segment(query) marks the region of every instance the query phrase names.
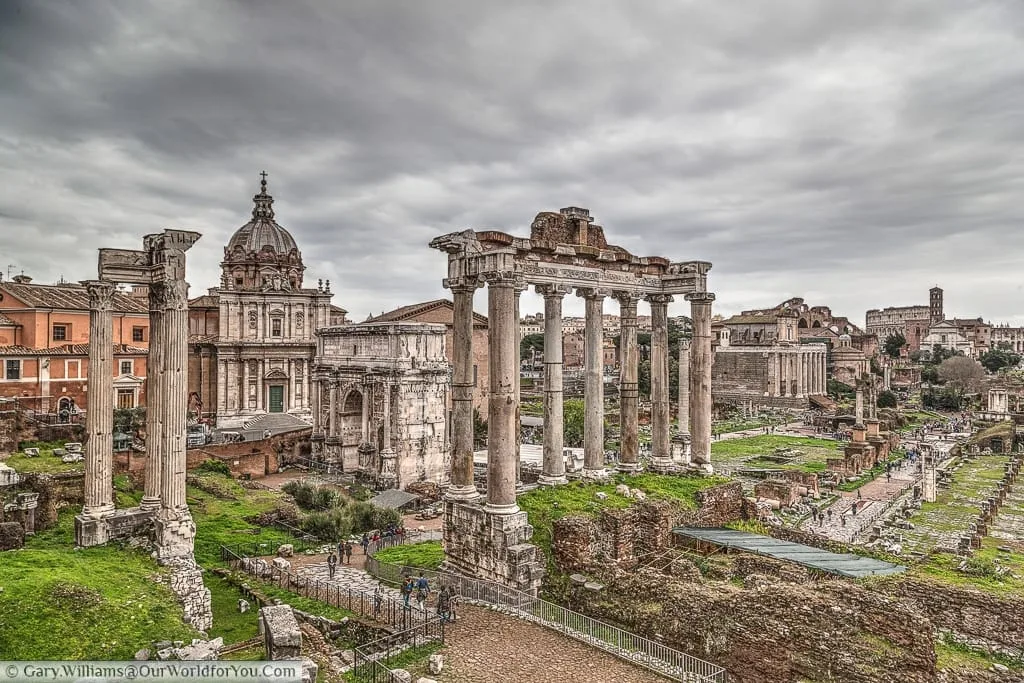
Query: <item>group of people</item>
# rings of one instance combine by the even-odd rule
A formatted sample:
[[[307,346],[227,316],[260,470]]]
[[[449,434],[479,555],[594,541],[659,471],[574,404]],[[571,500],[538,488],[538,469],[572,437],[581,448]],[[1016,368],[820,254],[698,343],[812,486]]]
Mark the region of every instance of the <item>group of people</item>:
[[[410,608],[410,599],[415,591],[417,606],[422,610],[430,591],[429,583],[425,576],[421,572],[418,578],[414,579],[411,575],[406,575],[403,580],[400,590],[405,608]]]
[[[348,540],[337,543],[337,554],[332,550],[329,554],[327,560],[329,578],[333,578],[336,572],[339,563],[346,564],[351,564],[351,558],[353,550],[353,544]]]

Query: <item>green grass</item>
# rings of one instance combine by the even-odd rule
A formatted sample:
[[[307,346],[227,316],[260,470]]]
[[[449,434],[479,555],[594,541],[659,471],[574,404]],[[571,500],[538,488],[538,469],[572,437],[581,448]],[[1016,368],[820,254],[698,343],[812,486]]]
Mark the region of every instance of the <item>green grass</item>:
[[[702,477],[668,476],[645,473],[636,476],[616,475],[606,484],[586,483],[578,482],[562,486],[538,488],[519,497],[517,502],[527,514],[534,531],[532,542],[544,549],[550,559],[552,523],[566,515],[575,514],[596,515],[602,508],[627,509],[635,500],[614,493],[616,485],[622,483],[642,491],[653,499],[671,500],[683,509],[696,509],[696,492],[729,481],[722,477]],[[600,500],[595,496],[599,491],[607,494],[606,500]]]
[[[394,546],[378,551],[374,556],[378,561],[393,564],[435,570],[439,568],[445,557],[443,549],[440,541],[427,541],[420,543]]]
[[[258,613],[255,605],[246,613],[240,613],[238,609],[238,600],[244,596],[239,588],[221,576],[208,572],[204,574],[204,583],[211,592],[211,604],[213,615],[213,625],[209,632],[210,638],[223,637],[225,644],[244,641],[256,636],[258,629]]]
[[[762,435],[750,437],[717,441],[712,443],[712,455],[729,458],[738,458],[772,454],[776,448],[793,448],[806,451],[810,449],[827,449],[830,453],[835,453],[839,444],[833,440],[820,439],[809,437],[800,437],[777,435]]]
[[[964,669],[976,671],[989,671],[993,663],[998,663],[1016,671],[1024,671],[1024,662],[1004,656],[996,655],[974,649],[965,644],[956,642],[947,636],[935,644],[937,659],[937,668],[941,670],[958,669]]]
[[[1002,553],[995,549],[1002,541],[987,536],[982,542],[982,548],[976,550],[972,558],[977,565],[990,568],[997,559],[999,565],[1011,567],[1011,573],[998,578],[990,573],[971,574],[959,571],[960,560],[956,556],[946,553],[934,553],[921,563],[912,567],[911,572],[949,584],[974,588],[987,592],[1000,595],[1024,595],[1024,553]]]
[[[152,578],[167,575],[145,552],[123,550],[114,545],[73,551],[73,514],[63,513],[56,527],[28,539],[25,549],[3,553],[3,560],[0,564],[0,583],[5,589],[0,595],[0,651],[5,659],[123,660],[132,658],[137,650],[150,646],[153,640],[189,640],[198,634],[182,622],[181,608],[166,583],[158,584]]]
[[[28,457],[22,452],[14,453],[4,461],[7,465],[22,474],[38,473],[43,474],[53,474],[84,471],[84,462],[70,463],[63,463],[60,457],[53,456],[51,450],[45,450],[41,449],[39,457]]]

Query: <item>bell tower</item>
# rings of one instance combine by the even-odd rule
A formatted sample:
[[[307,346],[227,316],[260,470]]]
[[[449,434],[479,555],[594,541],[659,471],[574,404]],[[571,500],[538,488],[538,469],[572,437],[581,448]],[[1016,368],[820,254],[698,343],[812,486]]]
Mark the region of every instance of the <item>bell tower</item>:
[[[930,321],[933,325],[940,322],[944,319],[943,304],[943,290],[937,286],[929,289],[930,299],[929,297]]]

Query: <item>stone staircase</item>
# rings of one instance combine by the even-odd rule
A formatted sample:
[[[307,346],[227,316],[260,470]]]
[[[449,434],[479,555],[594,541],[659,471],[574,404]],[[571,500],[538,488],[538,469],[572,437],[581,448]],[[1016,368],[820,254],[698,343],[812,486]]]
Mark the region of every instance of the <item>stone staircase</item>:
[[[307,422],[293,415],[286,413],[267,413],[255,417],[247,421],[244,425],[244,430],[253,430],[261,432],[268,430],[273,434],[306,428],[310,426]]]

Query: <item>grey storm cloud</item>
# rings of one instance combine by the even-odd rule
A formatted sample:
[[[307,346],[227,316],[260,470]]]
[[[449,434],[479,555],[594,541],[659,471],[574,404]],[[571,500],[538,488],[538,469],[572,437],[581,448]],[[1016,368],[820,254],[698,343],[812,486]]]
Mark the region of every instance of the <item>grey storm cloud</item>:
[[[818,0],[497,2],[194,0],[90,2],[7,0],[0,7],[0,260],[44,282],[93,278],[97,247],[135,247],[143,234],[167,227],[194,228],[205,235],[190,254],[192,293],[217,285],[222,246],[247,219],[260,170],[267,169],[278,219],[300,242],[310,279],[331,279],[336,301],[360,320],[368,313],[443,295],[444,256],[425,247],[432,236],[466,227],[492,227],[523,235],[536,212],[574,205],[590,207],[611,241],[639,254],[710,260],[718,311],[725,314],[798,296],[859,320],[866,308],[926,302],[926,288],[941,283],[951,313],[1024,324],[1020,306],[1024,180],[1024,3],[958,0],[823,2]],[[539,299],[529,294],[522,310],[540,310]]]

